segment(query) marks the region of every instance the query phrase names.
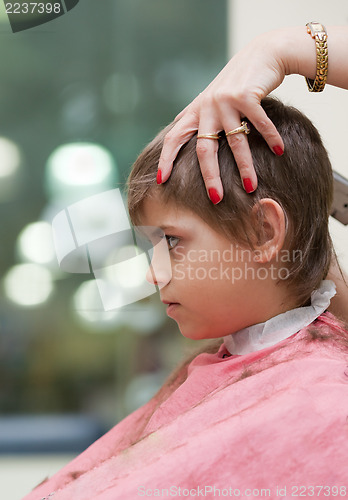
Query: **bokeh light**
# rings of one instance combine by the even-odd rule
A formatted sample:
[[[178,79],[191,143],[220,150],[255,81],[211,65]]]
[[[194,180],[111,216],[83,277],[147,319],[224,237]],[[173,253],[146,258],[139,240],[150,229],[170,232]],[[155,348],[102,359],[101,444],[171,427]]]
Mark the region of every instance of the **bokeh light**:
[[[99,292],[95,280],[87,280],[80,285],[73,296],[73,308],[80,322],[91,329],[96,330],[102,329],[103,330],[113,328],[117,322],[118,310],[108,312],[104,311]]]
[[[4,287],[6,296],[13,302],[19,306],[30,307],[38,306],[46,302],[52,293],[54,288],[51,272],[47,269],[37,264],[28,263],[26,264],[20,264],[13,267],[8,271],[4,278]]]
[[[104,275],[106,279],[114,284],[126,289],[140,287],[144,284],[146,284],[146,274],[149,268],[149,265],[145,259],[130,259],[130,256],[135,255],[139,255],[143,253],[141,249],[135,246],[125,246],[116,250],[110,255],[108,257],[105,263],[104,271]],[[122,262],[122,266],[112,266],[113,262]]]
[[[73,143],[60,146],[52,153],[48,159],[46,169],[46,187],[49,197],[54,200],[66,203],[78,200],[92,195],[115,186],[118,181],[118,173],[115,161],[110,152],[105,148],[100,145],[86,142]]]
[[[39,264],[51,264],[52,262],[56,262],[56,257],[53,243],[52,230],[51,226],[48,222],[42,221],[37,221],[26,226],[21,232],[18,237],[17,244],[17,252],[22,260]]]
[[[19,184],[19,174],[21,163],[21,154],[17,145],[10,140],[4,137],[0,137],[0,201],[7,201],[12,199],[18,190]]]
[[[20,165],[21,159],[20,153],[18,148],[15,143],[4,137],[0,137],[0,156],[1,160],[0,165],[0,178],[8,177],[14,174],[18,169]]]

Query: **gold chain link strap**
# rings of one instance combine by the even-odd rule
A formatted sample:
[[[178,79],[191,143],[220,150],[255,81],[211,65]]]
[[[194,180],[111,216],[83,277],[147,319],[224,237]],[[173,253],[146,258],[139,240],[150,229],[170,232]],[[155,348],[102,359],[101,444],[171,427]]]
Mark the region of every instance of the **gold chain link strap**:
[[[316,34],[313,38],[315,39],[316,47],[317,60],[316,73],[315,80],[307,78],[306,79],[309,91],[312,92],[322,92],[324,89],[326,83],[328,71],[328,55],[327,36],[325,30],[319,34],[321,35]],[[308,31],[310,34],[310,29]]]

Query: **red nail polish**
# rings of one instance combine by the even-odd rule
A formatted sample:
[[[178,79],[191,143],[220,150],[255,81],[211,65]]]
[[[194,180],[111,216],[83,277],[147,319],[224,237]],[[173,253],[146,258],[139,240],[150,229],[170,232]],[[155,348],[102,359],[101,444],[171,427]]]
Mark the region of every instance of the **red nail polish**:
[[[274,153],[278,156],[282,156],[284,152],[282,148],[279,146],[274,146],[273,149]]]
[[[209,197],[211,201],[215,204],[219,203],[221,199],[216,189],[214,188],[210,188],[208,191]]]
[[[160,169],[157,172],[156,181],[158,185],[161,184],[162,184],[162,173]]]
[[[252,193],[250,192],[254,191],[252,183],[250,179],[248,178],[244,178],[243,180],[243,184],[244,188],[247,193]]]

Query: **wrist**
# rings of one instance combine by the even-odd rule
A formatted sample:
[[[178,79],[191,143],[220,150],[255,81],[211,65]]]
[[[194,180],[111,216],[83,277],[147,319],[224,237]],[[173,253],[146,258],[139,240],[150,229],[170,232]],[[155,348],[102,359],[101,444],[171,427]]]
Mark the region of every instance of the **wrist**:
[[[305,77],[314,78],[316,74],[316,52],[315,45],[312,38],[308,35],[306,26],[287,28],[277,31],[278,41],[278,56],[284,68],[285,75],[298,74]]]

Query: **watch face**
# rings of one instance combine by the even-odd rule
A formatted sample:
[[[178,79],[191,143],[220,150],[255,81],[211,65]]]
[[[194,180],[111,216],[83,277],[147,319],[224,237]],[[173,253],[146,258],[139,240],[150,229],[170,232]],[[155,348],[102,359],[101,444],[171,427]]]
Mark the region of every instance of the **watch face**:
[[[315,35],[324,34],[326,35],[326,31],[324,26],[321,24],[316,22],[312,22],[307,24],[307,31],[313,36],[311,37],[315,37]]]

